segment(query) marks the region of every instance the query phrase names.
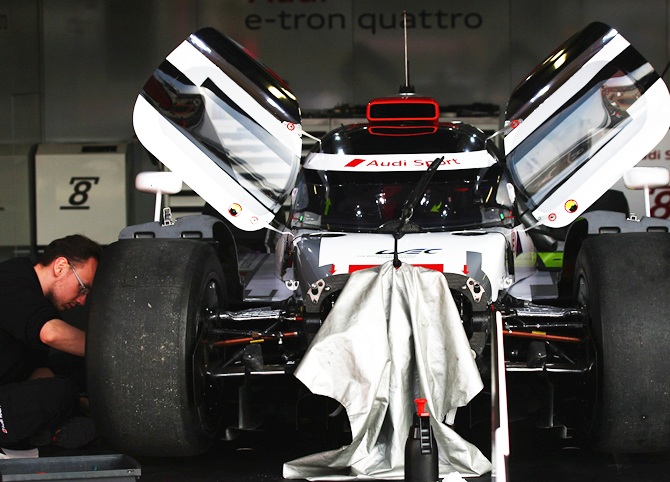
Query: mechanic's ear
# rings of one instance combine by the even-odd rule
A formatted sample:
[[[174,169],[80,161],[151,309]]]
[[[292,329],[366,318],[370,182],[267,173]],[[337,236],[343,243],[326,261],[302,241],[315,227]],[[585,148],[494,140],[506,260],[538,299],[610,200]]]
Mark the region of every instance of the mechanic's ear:
[[[55,277],[60,277],[67,273],[69,266],[69,262],[67,258],[61,256],[57,258],[53,261],[53,272]]]

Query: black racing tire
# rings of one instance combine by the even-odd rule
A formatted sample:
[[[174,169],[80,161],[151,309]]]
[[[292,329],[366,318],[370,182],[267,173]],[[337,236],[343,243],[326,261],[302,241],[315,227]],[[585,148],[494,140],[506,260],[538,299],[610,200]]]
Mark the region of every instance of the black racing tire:
[[[628,453],[661,451],[670,449],[670,358],[668,354],[670,337],[670,233],[629,233],[601,235],[587,239],[583,244],[577,258],[575,270],[575,296],[578,304],[585,307],[589,318],[591,341],[590,357],[592,362],[586,386],[584,417],[588,439],[599,451]]]
[[[217,387],[205,378],[211,354],[207,338],[210,325],[206,312],[225,305],[225,283],[220,264],[213,248],[205,242],[182,239],[120,240],[106,248],[98,269],[90,302],[90,316],[87,334],[87,375],[91,412],[100,435],[111,447],[124,453],[149,456],[189,456],[204,452],[217,432],[222,418]]]

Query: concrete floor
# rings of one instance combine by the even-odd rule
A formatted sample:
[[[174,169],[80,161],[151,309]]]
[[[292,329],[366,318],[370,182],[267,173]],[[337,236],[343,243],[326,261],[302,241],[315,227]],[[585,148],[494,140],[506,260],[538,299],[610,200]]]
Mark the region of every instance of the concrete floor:
[[[134,457],[141,466],[141,482],[202,481],[249,482],[255,481],[276,482],[284,481],[282,474],[282,464],[297,457],[347,444],[346,437],[340,433],[323,431],[296,431],[293,426],[277,425],[266,427],[260,431],[244,434],[232,442],[219,441],[204,455],[188,458],[160,458]],[[511,423],[511,447],[512,455],[509,461],[509,480],[513,482],[657,482],[670,479],[670,453],[627,455],[618,455],[597,453],[586,448],[577,448],[574,440],[557,440],[548,433],[539,432],[524,421]],[[99,442],[87,448],[75,451],[69,451],[53,448],[42,450],[41,456],[55,456],[92,455],[112,453]],[[491,481],[488,475],[474,480]],[[483,443],[486,436],[474,434]]]

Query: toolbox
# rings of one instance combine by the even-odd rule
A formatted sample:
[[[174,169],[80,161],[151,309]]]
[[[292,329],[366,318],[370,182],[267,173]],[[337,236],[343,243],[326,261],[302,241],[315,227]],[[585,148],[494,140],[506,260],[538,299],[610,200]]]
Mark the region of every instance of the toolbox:
[[[111,482],[113,481],[126,482],[138,480],[141,475],[141,468],[138,462],[127,455],[115,454],[108,455],[76,456],[33,458],[23,458],[0,460],[0,481],[4,482],[13,481],[58,481],[78,480]]]

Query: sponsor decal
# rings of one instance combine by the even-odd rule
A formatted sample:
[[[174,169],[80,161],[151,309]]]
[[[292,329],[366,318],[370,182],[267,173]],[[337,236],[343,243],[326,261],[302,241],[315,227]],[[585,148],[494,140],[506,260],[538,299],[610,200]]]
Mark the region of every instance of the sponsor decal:
[[[393,160],[391,159],[381,159],[373,158],[365,159],[357,158],[343,166],[354,168],[362,165],[369,168],[400,167],[417,167],[426,168],[430,166],[434,159],[433,160],[417,159],[412,160],[402,159]],[[458,159],[454,158],[449,159],[444,159],[440,162],[442,166],[461,165]]]
[[[398,255],[401,262],[408,265],[420,266],[442,272],[462,274],[466,271],[469,275],[479,273],[483,262],[480,255],[469,251],[473,246],[477,251],[490,249],[494,247],[504,249],[504,245],[499,246],[500,234],[474,237],[455,236],[449,233],[433,233],[426,237],[423,233],[411,233],[399,240],[398,247]],[[318,264],[323,274],[346,274],[353,271],[381,265],[393,259],[394,251],[392,237],[387,234],[374,235],[351,233],[345,235],[326,237],[319,239]],[[301,252],[311,247],[307,243],[298,247]],[[309,240],[316,244],[317,240]]]
[[[268,0],[264,2],[256,0],[249,0],[243,25],[246,29],[252,31],[268,30],[274,35],[278,33],[303,31],[310,32],[338,32],[348,30],[361,31],[374,35],[391,30],[402,30],[404,22],[401,12],[390,12],[373,8],[354,13],[344,8],[328,12],[313,11],[317,0]],[[482,29],[485,24],[485,11],[463,11],[459,9],[453,11],[443,8],[422,8],[406,12],[407,29],[454,31],[465,31]],[[267,8],[274,3],[285,4],[302,4],[302,9],[282,9],[278,14]]]
[[[425,171],[436,159],[442,158],[439,170],[453,170],[489,167],[496,162],[485,150],[455,153],[433,153],[411,154],[406,157],[400,157],[396,154],[383,154],[367,156],[361,156],[319,153],[312,155],[306,160],[304,167],[308,169],[342,171],[366,171],[370,172],[381,171]]]
[[[437,252],[441,251],[441,248],[427,248],[429,249],[421,248],[414,248],[405,250],[401,251],[398,251],[398,255],[408,255],[429,254],[434,254]],[[381,255],[393,255],[395,251],[391,250],[380,250],[374,254]]]
[[[336,264],[330,264],[330,274],[350,273],[361,270],[376,267],[382,264],[393,257],[394,253],[394,249],[385,249],[355,257],[360,258],[374,258],[369,261],[367,259],[361,263],[350,263],[346,261]],[[444,272],[444,264],[427,262],[420,262],[423,260],[418,259],[414,262],[409,262],[410,259],[420,258],[424,255],[437,255],[444,250],[441,248],[411,248],[398,251],[398,255],[403,258],[401,261],[414,266],[435,270],[440,272]]]
[[[241,213],[242,209],[241,205],[237,203],[233,203],[228,209],[229,214],[234,217],[236,217]]]
[[[552,222],[556,220],[556,215],[555,213],[551,213],[548,215],[548,219],[551,223]]]
[[[413,248],[404,250],[398,251],[398,256],[413,257],[424,254],[431,255],[436,254],[443,249],[439,248]],[[379,262],[362,264],[349,264],[348,273],[353,273],[353,272],[378,266],[386,260],[380,260]],[[428,263],[410,263],[412,266],[421,267],[442,272],[444,272],[444,264]],[[389,249],[390,250],[381,250],[374,253],[374,254],[386,257],[390,257],[394,255],[394,251]]]
[[[364,160],[366,159],[356,158],[346,164],[345,163],[345,167],[352,167],[352,168],[357,166],[366,161]]]
[[[577,211],[578,207],[578,203],[574,200],[569,200],[564,204],[565,210],[569,213],[573,213]]]

